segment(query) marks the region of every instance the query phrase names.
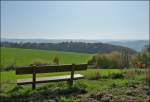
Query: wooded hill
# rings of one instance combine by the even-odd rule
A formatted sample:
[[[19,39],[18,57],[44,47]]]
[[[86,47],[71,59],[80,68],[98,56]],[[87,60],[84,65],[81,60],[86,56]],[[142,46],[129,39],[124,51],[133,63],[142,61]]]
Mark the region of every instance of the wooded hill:
[[[136,52],[136,51],[130,48],[125,47],[121,46],[114,45],[110,44],[100,43],[91,43],[75,42],[70,42],[54,43],[19,43],[5,42],[1,42],[1,46],[4,47],[9,47],[24,48],[35,49],[48,50],[52,50],[67,51],[77,52],[88,53],[109,53],[115,51],[121,52],[121,51],[126,49],[127,50],[129,54],[135,54]]]

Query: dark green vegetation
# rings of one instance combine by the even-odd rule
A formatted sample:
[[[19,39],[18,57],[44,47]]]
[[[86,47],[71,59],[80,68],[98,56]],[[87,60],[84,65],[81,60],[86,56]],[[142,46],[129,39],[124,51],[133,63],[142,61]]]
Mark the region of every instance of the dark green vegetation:
[[[81,80],[75,81],[73,87],[69,88],[66,83],[67,82],[60,82],[44,84],[38,84],[37,89],[33,91],[32,92],[31,85],[27,86],[16,86],[16,76],[14,72],[15,71],[6,72],[2,72],[1,75],[1,86],[2,84],[1,91],[1,98],[2,102],[6,101],[7,102],[17,102],[15,101],[26,102],[30,101],[37,102],[88,102],[97,102],[101,101],[106,102],[148,102],[148,94],[149,96],[148,88],[145,83],[145,70],[143,69],[130,69],[126,70],[112,69],[89,69],[85,71],[76,72],[85,75],[85,79]],[[57,72],[59,73],[44,74],[40,74],[37,76],[50,76],[67,74],[69,73],[63,72],[64,73]],[[27,76],[22,75],[24,76],[18,76],[24,78],[31,77],[31,75],[25,75]]]
[[[52,51],[36,50],[28,49],[12,48],[7,48],[1,47],[1,65],[3,68],[6,67],[13,66],[13,65],[17,66],[21,66],[28,65],[32,63],[44,63],[53,64],[53,60],[56,59],[54,60],[58,59],[56,57],[60,58],[59,59],[59,64],[73,64],[71,63],[77,64],[82,63],[86,63],[90,56],[93,56],[90,54],[78,53],[70,52],[56,51]]]
[[[113,51],[117,51],[120,52],[125,49],[127,50],[129,54],[134,54],[137,52],[134,50],[126,47],[109,44],[101,43],[91,43],[75,42],[70,42],[54,43],[15,43],[7,42],[3,42],[2,41],[1,46],[6,47],[10,47],[25,48],[34,49],[49,50],[67,51],[87,53],[98,53],[96,52],[105,53],[109,53]]]
[[[81,39],[82,40],[78,39],[77,40],[73,39],[13,39],[1,38],[1,41],[4,42],[19,42],[17,43],[21,42],[26,43],[24,42],[37,43],[53,43],[68,42],[72,42],[70,41],[75,42],[88,42],[92,43],[101,42],[109,43],[115,45],[125,46],[133,49],[137,51],[141,51],[144,47],[144,46],[149,44],[149,40],[110,40],[106,39],[102,40],[87,40],[83,39],[85,40]]]

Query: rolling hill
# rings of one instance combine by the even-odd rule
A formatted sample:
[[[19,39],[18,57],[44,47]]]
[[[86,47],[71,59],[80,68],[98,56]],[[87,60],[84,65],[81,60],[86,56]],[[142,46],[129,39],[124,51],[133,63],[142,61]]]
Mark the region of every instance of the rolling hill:
[[[118,45],[131,48],[137,51],[140,51],[144,49],[144,46],[149,44],[150,43],[149,40],[135,40],[131,41],[113,41],[107,42],[114,45]]]
[[[149,40],[129,40],[121,39],[123,40],[111,39],[101,39],[93,40],[77,39],[15,39],[1,38],[1,42],[5,42],[20,43],[55,43],[70,42],[76,42],[91,43],[106,43],[114,45],[118,45],[126,47],[133,49],[137,51],[141,51],[144,47],[144,46],[149,44]]]
[[[32,62],[39,61],[43,62],[50,63],[52,64],[53,62],[51,61],[55,58],[53,57],[58,57],[59,59],[60,64],[70,64],[74,63],[75,64],[82,63],[86,63],[88,59],[91,55],[92,54],[77,53],[71,52],[57,51],[53,51],[37,50],[30,49],[14,48],[9,48],[1,47],[1,62],[2,66],[7,66],[13,64],[18,65],[16,66],[21,66],[31,64]]]
[[[48,50],[66,51],[76,52],[85,53],[109,53],[115,51],[121,52],[126,49],[130,55],[136,53],[136,51],[130,48],[117,45],[108,44],[104,43],[93,43],[77,42],[69,42],[53,43],[28,43],[30,42],[24,43],[19,43],[7,42],[3,42],[2,41],[1,46],[6,47],[11,47],[22,48],[33,49]]]

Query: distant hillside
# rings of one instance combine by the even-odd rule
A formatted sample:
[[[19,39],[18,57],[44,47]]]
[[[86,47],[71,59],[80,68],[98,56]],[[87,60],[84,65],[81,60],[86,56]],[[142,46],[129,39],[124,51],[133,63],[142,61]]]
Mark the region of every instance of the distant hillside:
[[[108,43],[114,45],[118,45],[126,47],[133,49],[137,51],[141,51],[144,47],[144,46],[149,44],[149,40],[125,40],[105,39],[94,40],[78,39],[15,39],[1,38],[1,42],[6,42],[21,43],[29,43],[27,42],[34,43],[55,43],[70,42],[76,42],[91,43]]]
[[[15,38],[17,39],[2,38],[1,37],[1,42],[6,42],[21,43],[28,43],[26,42],[35,43],[55,43],[70,42],[76,42],[91,43],[102,43],[100,42],[105,43],[112,41],[113,41],[115,40],[105,39],[96,40],[92,39],[94,40],[90,39],[92,40],[88,39],[89,40],[85,39],[19,39]]]
[[[149,41],[147,40],[135,40],[131,41],[114,41],[106,42],[111,44],[118,45],[128,47],[133,49],[137,51],[141,51],[144,47],[144,46],[149,44]]]
[[[109,53],[113,51],[117,51],[121,52],[122,50],[127,49],[129,53],[129,54],[133,54],[137,52],[136,51],[132,49],[126,47],[118,46],[110,44],[100,43],[91,43],[75,42],[70,42],[54,43],[13,43],[7,42],[3,42],[2,41],[1,46],[6,47],[10,47],[25,48],[36,49],[47,50],[51,50],[66,51],[78,52],[87,53],[98,53],[96,52],[105,53]]]
[[[52,51],[36,50],[29,49],[17,48],[7,48],[1,47],[1,65],[4,66],[9,66],[13,64],[17,65],[18,66],[23,66],[31,64],[32,62],[39,61],[41,62],[53,64],[53,61],[54,57],[58,57],[59,59],[59,63],[62,64],[70,64],[75,63],[73,64],[87,63],[88,60],[91,55],[92,57],[92,54],[76,53],[72,52],[56,51]]]

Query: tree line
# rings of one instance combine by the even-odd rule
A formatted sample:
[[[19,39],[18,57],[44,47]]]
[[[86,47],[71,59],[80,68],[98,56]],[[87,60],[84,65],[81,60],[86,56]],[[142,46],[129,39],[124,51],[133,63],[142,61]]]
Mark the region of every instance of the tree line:
[[[76,42],[69,42],[53,43],[28,43],[30,42],[26,43],[19,43],[5,42],[1,42],[1,46],[4,47],[9,47],[24,48],[35,49],[48,50],[52,50],[67,51],[77,52],[88,53],[109,53],[114,51],[121,52],[121,51],[126,49],[130,55],[136,53],[136,51],[130,48],[125,47],[121,46],[114,45],[110,44],[102,43],[92,43]]]

